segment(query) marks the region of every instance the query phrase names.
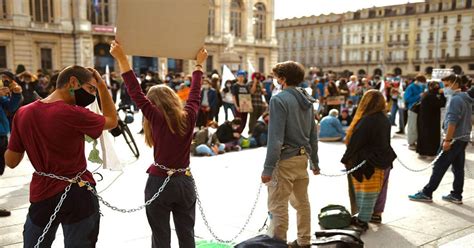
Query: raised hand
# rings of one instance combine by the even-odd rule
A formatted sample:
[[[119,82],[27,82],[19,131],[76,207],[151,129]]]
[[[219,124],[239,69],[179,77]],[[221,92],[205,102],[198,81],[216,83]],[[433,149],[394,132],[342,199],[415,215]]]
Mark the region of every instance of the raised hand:
[[[208,52],[207,51],[204,47],[200,49],[196,57],[197,65],[201,65],[202,67],[202,65],[206,60],[208,56]]]
[[[110,53],[117,61],[119,65],[121,72],[124,73],[131,70],[131,67],[126,56],[125,52],[124,52],[122,47],[116,40],[112,41],[110,48]]]

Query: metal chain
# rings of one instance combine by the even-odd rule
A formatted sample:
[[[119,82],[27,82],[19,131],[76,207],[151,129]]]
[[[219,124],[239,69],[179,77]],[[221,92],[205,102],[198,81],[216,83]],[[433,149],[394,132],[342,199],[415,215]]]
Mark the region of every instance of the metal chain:
[[[411,168],[404,163],[398,156],[397,159],[397,160],[403,167],[412,172],[420,172],[424,171],[433,167],[434,165],[440,158],[444,152],[442,149],[440,152],[435,158],[427,167],[420,169],[415,169]],[[457,137],[452,140],[451,145],[456,141],[462,138],[469,137],[470,139],[471,135],[469,133],[468,135],[464,135]],[[465,168],[467,168],[466,166]]]
[[[61,176],[57,176],[53,174],[40,172],[35,172],[37,175],[49,177],[51,178],[69,182],[69,184],[65,189],[64,193],[62,194],[58,203],[54,210],[53,214],[50,216],[50,220],[49,221],[43,230],[43,234],[39,237],[37,242],[34,248],[39,248],[39,246],[44,240],[45,236],[49,230],[53,222],[56,218],[58,213],[72,186],[72,184],[76,183],[80,181],[81,181],[80,176],[85,173],[87,169],[79,173],[75,177],[71,179],[66,177]]]
[[[350,174],[354,172],[359,169],[366,164],[366,160],[364,160],[358,165],[349,170],[339,174],[330,174],[320,173],[320,175],[328,177],[334,177],[345,176]]]
[[[243,226],[236,235],[234,235],[232,239],[228,240],[226,240],[219,238],[210,226],[203,208],[202,205],[198,191],[195,180],[193,179],[194,187],[196,192],[197,202],[198,207],[202,218],[207,229],[214,239],[219,242],[229,244],[229,243],[233,243],[243,232],[247,227],[255,211],[260,197],[263,184],[260,184],[259,188],[258,189],[257,195],[252,208]]]

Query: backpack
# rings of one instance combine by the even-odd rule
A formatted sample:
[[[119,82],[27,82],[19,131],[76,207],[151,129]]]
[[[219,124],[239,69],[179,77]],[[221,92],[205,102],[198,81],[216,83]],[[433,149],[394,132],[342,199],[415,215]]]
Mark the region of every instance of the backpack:
[[[337,229],[344,228],[350,226],[351,222],[351,217],[352,217],[350,213],[344,206],[338,205],[329,205],[323,208],[322,208],[320,213],[318,216],[320,226],[321,226],[326,229]]]
[[[272,238],[267,235],[259,235],[236,245],[235,248],[288,248],[288,246],[285,241]]]

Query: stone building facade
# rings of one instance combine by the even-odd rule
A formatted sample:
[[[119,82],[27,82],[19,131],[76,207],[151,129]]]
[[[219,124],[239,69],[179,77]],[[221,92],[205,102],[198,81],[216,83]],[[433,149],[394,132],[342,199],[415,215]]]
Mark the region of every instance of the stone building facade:
[[[320,55],[319,53],[310,53],[310,59],[301,60],[307,67],[320,67],[325,70],[341,71],[349,71],[359,75],[380,75],[384,74],[413,75],[420,73],[426,73],[430,74],[433,68],[452,68],[458,73],[474,74],[474,8],[472,0],[426,0],[425,2],[370,8],[336,15],[339,19],[341,48],[337,50],[338,63],[331,65],[315,62]],[[297,36],[293,45],[297,47],[302,45],[298,42],[298,34],[313,29],[315,24],[308,25],[308,23],[323,23],[318,25],[331,26],[335,24],[322,21],[326,15],[282,20],[277,20],[277,33],[279,42],[284,43],[286,34],[293,31]],[[289,49],[284,53],[280,53],[280,60],[291,59],[299,59],[299,54],[297,50]],[[305,40],[306,43],[317,42],[322,39],[308,35]]]
[[[112,70],[116,67],[112,58],[108,52],[109,48],[108,44],[113,40],[118,6],[117,0],[0,0],[0,68],[7,68],[13,70],[20,64],[25,65],[27,70],[34,71],[41,69],[51,71],[58,70],[68,65],[75,64],[86,66],[94,66],[104,72],[106,64],[110,66]],[[249,62],[258,70],[269,73],[272,65],[277,61],[278,53],[274,17],[274,0],[210,0],[208,32],[206,43],[210,55],[205,67],[209,70],[216,69],[220,71],[221,65],[220,55],[228,45],[227,37],[232,33],[234,42],[234,51],[239,54],[240,62],[237,69],[248,69]],[[192,62],[165,58],[133,57],[131,59],[135,72],[142,73],[149,71],[168,71],[189,73],[192,68]]]

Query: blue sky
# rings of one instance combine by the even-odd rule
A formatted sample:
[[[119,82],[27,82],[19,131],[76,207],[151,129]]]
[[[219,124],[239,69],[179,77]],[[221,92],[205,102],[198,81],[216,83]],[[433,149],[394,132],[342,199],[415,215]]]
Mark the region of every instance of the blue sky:
[[[275,18],[280,19],[316,15],[334,13],[341,13],[349,11],[353,11],[364,8],[369,8],[375,6],[383,6],[401,4],[409,2],[424,2],[420,0],[348,0],[275,0]]]

